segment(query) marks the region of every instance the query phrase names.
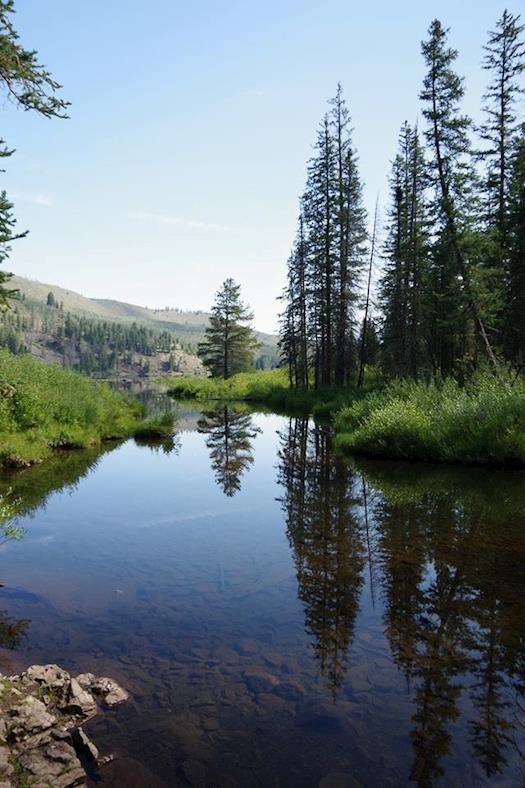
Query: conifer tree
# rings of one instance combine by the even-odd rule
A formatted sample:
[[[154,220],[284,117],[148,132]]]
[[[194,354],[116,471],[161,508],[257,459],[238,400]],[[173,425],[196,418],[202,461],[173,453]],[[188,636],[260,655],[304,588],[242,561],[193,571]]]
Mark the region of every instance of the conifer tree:
[[[525,125],[523,125],[518,143],[509,189],[508,248],[509,252],[508,301],[508,309],[506,333],[506,344],[508,356],[521,370],[525,363]]]
[[[398,152],[393,162],[390,180],[390,203],[387,241],[385,247],[385,263],[384,272],[380,285],[380,294],[383,311],[383,364],[387,372],[398,375],[411,375],[416,378],[428,362],[428,328],[426,320],[427,276],[429,238],[427,198],[426,194],[427,178],[424,157],[417,129],[412,129],[406,121],[400,131]]]
[[[448,32],[437,18],[430,24],[428,40],[422,43],[422,51],[427,68],[420,97],[424,103],[423,115],[428,123],[425,134],[430,150],[430,171],[434,189],[434,211],[437,237],[433,256],[437,338],[437,353],[439,369],[443,375],[453,370],[458,361],[468,356],[475,358],[475,347],[469,347],[469,330],[472,323],[475,335],[479,336],[484,350],[494,368],[498,365],[487,330],[476,290],[476,272],[472,269],[476,261],[476,249],[469,241],[473,228],[472,215],[475,181],[468,133],[471,126],[471,120],[460,113],[460,102],[464,94],[463,81],[452,68],[458,52],[447,45]]]
[[[490,32],[487,44],[484,48],[485,52],[483,68],[489,72],[491,79],[484,97],[483,108],[485,119],[480,128],[481,139],[487,145],[481,153],[486,165],[487,174],[486,181],[488,224],[497,231],[497,243],[504,249],[506,245],[508,211],[509,185],[516,140],[519,131],[518,110],[517,102],[524,90],[520,78],[525,68],[525,44],[523,37],[524,25],[520,24],[520,17],[512,14],[506,9],[496,25],[496,30]]]
[[[198,355],[213,377],[219,377],[228,378],[234,374],[252,368],[254,352],[259,345],[252,330],[251,325],[253,314],[241,300],[240,293],[240,286],[235,283],[233,279],[227,278],[216,295],[209,324],[206,330],[205,339],[198,347]]]

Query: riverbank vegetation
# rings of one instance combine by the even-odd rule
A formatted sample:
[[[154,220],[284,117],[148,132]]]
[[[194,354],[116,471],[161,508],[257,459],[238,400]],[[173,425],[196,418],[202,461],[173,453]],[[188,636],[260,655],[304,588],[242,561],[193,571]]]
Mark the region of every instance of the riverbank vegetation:
[[[0,349],[0,465],[23,467],[39,461],[51,455],[54,449],[82,448],[95,445],[105,440],[125,438],[136,428],[142,414],[139,404],[128,402],[119,394],[103,384],[99,384],[80,375],[52,365],[46,365],[28,356],[14,356],[4,349]]]
[[[377,457],[470,464],[489,464],[511,466],[525,466],[525,381],[513,371],[501,368],[497,376],[489,370],[476,373],[461,383],[451,377],[427,382],[418,382],[408,379],[389,380],[381,377],[376,369],[367,369],[365,386],[358,386],[357,382],[344,386],[304,390],[290,386],[285,369],[238,374],[227,380],[207,378],[180,378],[170,390],[172,397],[189,398],[204,402],[208,400],[230,401],[241,400],[298,413],[308,413],[332,419],[338,448],[350,453]]]
[[[335,418],[336,444],[338,448],[352,453],[378,457],[469,464],[490,464],[506,466],[525,466],[525,381],[521,378],[496,376],[490,373],[476,374],[462,386],[451,377],[443,382],[417,383],[411,380],[397,380],[342,408]]]

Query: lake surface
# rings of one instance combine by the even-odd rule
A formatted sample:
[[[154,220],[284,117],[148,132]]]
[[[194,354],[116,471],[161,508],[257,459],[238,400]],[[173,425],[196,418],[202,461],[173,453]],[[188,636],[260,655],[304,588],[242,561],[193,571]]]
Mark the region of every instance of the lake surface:
[[[155,448],[130,442],[101,452],[63,454],[43,466],[0,478],[0,490],[18,498],[25,538],[3,545],[0,556],[1,670],[13,672],[33,663],[55,662],[72,671],[112,675],[132,692],[132,701],[94,720],[89,727],[102,753],[117,751],[119,759],[93,778],[91,785],[123,787],[353,788],[375,786],[518,786],[525,781],[525,474],[455,468],[347,461],[333,454],[328,430],[312,421],[220,407],[209,413],[184,412],[175,441]]]

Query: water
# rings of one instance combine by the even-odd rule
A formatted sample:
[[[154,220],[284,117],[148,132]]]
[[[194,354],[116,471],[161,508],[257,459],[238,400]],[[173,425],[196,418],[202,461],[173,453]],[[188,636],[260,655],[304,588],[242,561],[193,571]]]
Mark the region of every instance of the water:
[[[20,498],[25,539],[3,545],[0,557],[0,644],[3,670],[14,671],[36,662],[57,662],[72,671],[112,675],[132,692],[131,702],[94,720],[89,728],[102,752],[118,751],[120,758],[93,780],[93,786],[161,786],[343,788],[363,786],[515,786],[525,784],[525,480],[524,474],[402,464],[349,462],[335,456],[327,429],[310,421],[220,407],[210,413],[182,412],[181,431],[173,442],[153,448],[129,442],[103,452],[67,453],[48,464],[0,479],[0,490]]]

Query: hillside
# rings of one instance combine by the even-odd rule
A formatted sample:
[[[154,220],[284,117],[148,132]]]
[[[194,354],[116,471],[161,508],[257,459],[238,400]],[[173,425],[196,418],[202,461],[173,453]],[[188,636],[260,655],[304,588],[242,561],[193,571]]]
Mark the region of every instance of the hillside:
[[[91,376],[131,383],[164,375],[172,376],[204,374],[204,369],[196,354],[197,345],[203,337],[209,317],[207,313],[167,309],[157,310],[108,299],[92,299],[58,286],[14,276],[11,284],[20,291],[20,300],[14,303],[12,309],[0,317],[0,343],[8,346],[14,352],[26,351],[45,361],[81,371]],[[262,345],[256,364],[262,368],[275,365],[277,358],[276,337],[258,333]]]
[[[148,325],[159,330],[169,330],[190,341],[194,340],[195,346],[201,339],[209,319],[209,313],[201,311],[185,311],[174,308],[152,309],[111,299],[89,298],[56,285],[36,281],[13,275],[11,280],[12,286],[20,290],[28,301],[46,304],[49,292],[52,293],[57,302],[61,304],[64,312],[96,318],[121,322],[136,322],[142,325]],[[262,344],[261,354],[277,355],[277,336],[256,330],[257,337]]]

